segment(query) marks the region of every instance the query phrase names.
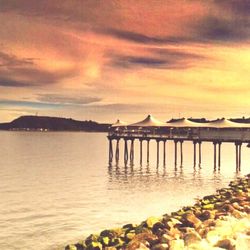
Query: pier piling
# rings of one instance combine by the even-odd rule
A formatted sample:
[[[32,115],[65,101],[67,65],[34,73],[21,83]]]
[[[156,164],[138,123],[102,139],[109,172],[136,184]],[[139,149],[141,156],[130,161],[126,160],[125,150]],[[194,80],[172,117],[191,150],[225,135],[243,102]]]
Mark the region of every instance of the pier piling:
[[[157,140],[156,139],[157,145],[157,167],[159,164],[159,142],[161,141]]]
[[[113,150],[112,143],[112,139],[109,139],[109,163],[112,163],[113,159]]]
[[[163,143],[163,164],[165,167],[166,163],[166,140],[164,140]]]
[[[196,143],[198,142],[194,141],[193,140],[194,150],[194,167],[196,164]]]
[[[181,139],[180,144],[180,164],[182,167],[183,163],[183,142]]]
[[[150,140],[147,140],[147,164],[149,164],[149,144]]]
[[[198,142],[199,146],[199,167],[201,164],[201,141]]]
[[[142,146],[142,139],[138,140],[140,141],[140,163],[142,166],[142,149],[143,151]]]
[[[216,165],[217,151],[216,153],[217,149],[216,151],[217,146],[216,148],[217,142],[213,142],[214,148],[214,169],[216,172]]]
[[[176,139],[174,142],[174,161],[175,167],[177,164],[177,145],[178,141]]]
[[[117,139],[116,146],[116,154],[115,155],[117,164],[119,161],[119,140],[121,139]]]
[[[130,163],[133,164],[134,160],[134,139],[131,139],[130,150]]]
[[[221,161],[221,142],[218,142],[218,168],[220,171]]]

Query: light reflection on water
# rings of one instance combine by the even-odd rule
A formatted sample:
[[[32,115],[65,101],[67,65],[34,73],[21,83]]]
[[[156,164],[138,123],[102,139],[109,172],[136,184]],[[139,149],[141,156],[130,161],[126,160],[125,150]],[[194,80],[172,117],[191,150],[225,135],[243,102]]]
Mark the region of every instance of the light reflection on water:
[[[218,188],[226,186],[230,180],[248,172],[248,164],[250,156],[250,150],[243,145],[242,150],[242,170],[240,174],[235,171],[235,149],[233,144],[222,144],[221,171],[213,171],[213,147],[211,143],[202,143],[202,161],[201,166],[193,166],[193,147],[191,143],[183,143],[184,159],[182,166],[174,166],[174,146],[172,142],[167,142],[167,162],[166,167],[162,164],[156,165],[156,144],[151,141],[150,150],[150,165],[146,164],[145,159],[146,145],[143,145],[143,164],[139,165],[139,144],[135,141],[135,161],[133,165],[124,166],[122,159],[123,145],[121,144],[121,155],[119,163],[108,165],[108,143],[105,134],[69,133],[36,133],[14,132],[1,132],[0,156],[0,195],[1,199],[0,208],[0,247],[10,250],[19,249],[36,249],[40,250],[57,249],[63,249],[63,246],[71,242],[75,242],[91,233],[100,231],[105,228],[120,226],[129,222],[139,222],[152,215],[159,215],[179,209],[183,205],[193,204],[196,197],[200,197],[212,193]],[[162,151],[159,158],[162,163]]]

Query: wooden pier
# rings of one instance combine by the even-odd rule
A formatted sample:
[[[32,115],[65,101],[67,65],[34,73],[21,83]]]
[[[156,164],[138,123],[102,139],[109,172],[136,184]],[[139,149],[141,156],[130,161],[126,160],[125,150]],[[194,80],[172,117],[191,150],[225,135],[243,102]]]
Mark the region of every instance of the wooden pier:
[[[180,157],[180,164],[183,165],[183,143],[190,140],[193,144],[193,159],[194,165],[198,164],[200,167],[202,159],[202,142],[209,142],[213,145],[214,163],[214,170],[220,170],[221,162],[221,149],[222,143],[232,143],[235,145],[236,163],[236,170],[241,171],[241,150],[242,144],[250,144],[250,124],[235,123],[224,119],[210,123],[197,123],[184,119],[183,120],[171,123],[163,123],[149,116],[146,119],[140,122],[128,125],[118,122],[111,127],[108,135],[109,145],[109,162],[112,163],[114,157],[113,146],[113,142],[114,140],[116,145],[115,152],[115,161],[118,162],[120,155],[120,141],[124,141],[124,161],[126,165],[129,160],[131,164],[133,164],[135,155],[134,144],[135,140],[139,140],[140,154],[139,158],[141,165],[143,160],[143,142],[146,141],[146,160],[149,164],[150,148],[150,141],[155,139],[156,143],[157,165],[159,165],[160,157],[160,144],[163,144],[163,164],[166,165],[166,149],[168,141],[174,141],[174,164],[177,165],[177,158]]]

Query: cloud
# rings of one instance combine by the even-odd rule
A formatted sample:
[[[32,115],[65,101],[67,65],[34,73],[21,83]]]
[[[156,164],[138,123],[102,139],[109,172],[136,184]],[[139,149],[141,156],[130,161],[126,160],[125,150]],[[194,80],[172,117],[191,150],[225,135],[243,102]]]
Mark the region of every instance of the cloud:
[[[21,87],[19,88],[24,87],[29,87],[30,85],[29,83],[21,82],[23,81],[14,80],[9,77],[10,78],[7,78],[0,76],[0,86],[5,87],[19,87],[17,88]],[[1,73],[1,69],[0,71]]]
[[[0,99],[0,104],[6,107],[17,107],[34,108],[42,108],[40,109],[47,108],[59,108],[63,106],[58,104],[54,104],[43,102],[35,102],[31,101],[13,100],[6,100],[2,99],[1,101]]]
[[[222,0],[218,1],[214,1],[216,5],[222,9],[233,12],[234,13],[238,15],[238,14],[242,16],[243,15],[249,17],[250,9],[250,4],[249,0]]]
[[[192,53],[184,52],[172,49],[160,48],[148,48],[144,54],[150,54],[150,56],[144,56],[142,52],[140,56],[116,55],[111,55],[111,62],[112,66],[124,68],[128,68],[139,67],[147,68],[170,69],[182,69],[192,67],[196,61],[204,60],[209,58],[202,55]]]
[[[64,104],[83,105],[100,102],[103,99],[98,97],[82,96],[74,97],[70,96],[54,94],[40,94],[38,95],[37,96],[37,100],[42,102],[51,103]]]
[[[28,58],[18,58],[17,56],[3,52],[0,52],[0,86],[7,87],[24,87],[41,86],[49,84],[54,84],[66,78],[72,77],[76,74],[76,70],[72,68],[73,69],[69,69],[59,70],[53,71],[44,69],[38,66],[34,61],[38,59]]]
[[[106,35],[114,37],[120,39],[138,43],[149,44],[176,44],[186,42],[190,42],[193,40],[187,37],[161,36],[149,36],[142,33],[125,30],[113,29],[109,28],[111,29],[102,30],[98,29],[96,31]]]
[[[248,26],[242,19],[241,21],[238,17],[236,18],[226,18],[222,16],[221,16],[209,15],[211,16],[206,16],[202,19],[196,24],[194,26],[195,32],[199,38],[205,42],[206,40],[210,42],[212,41],[231,42],[239,42],[250,39],[250,25],[249,27],[250,22],[248,22]]]
[[[14,55],[8,54],[4,52],[0,51],[0,67],[14,67],[27,66],[34,65],[34,58],[18,58]]]

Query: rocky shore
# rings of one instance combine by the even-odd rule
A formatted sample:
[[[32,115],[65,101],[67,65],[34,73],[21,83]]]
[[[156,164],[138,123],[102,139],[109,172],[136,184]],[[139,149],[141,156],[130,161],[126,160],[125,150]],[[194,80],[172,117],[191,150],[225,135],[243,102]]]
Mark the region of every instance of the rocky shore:
[[[220,189],[213,195],[206,196],[199,200],[192,206],[184,207],[178,211],[170,214],[166,214],[161,217],[151,217],[144,221],[139,225],[129,224],[125,225],[121,228],[105,230],[98,234],[92,234],[84,240],[76,244],[66,246],[64,250],[108,250],[125,249],[134,250],[138,249],[145,250],[149,249],[156,250],[180,250],[189,249],[193,250],[206,249],[250,250],[250,174],[242,178],[238,178],[237,180],[230,182],[229,187]]]

